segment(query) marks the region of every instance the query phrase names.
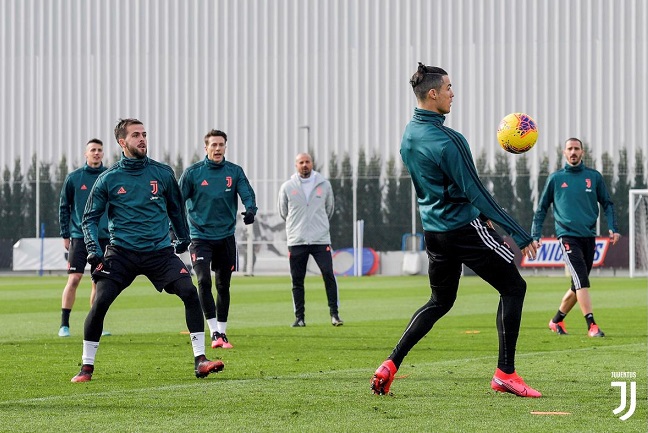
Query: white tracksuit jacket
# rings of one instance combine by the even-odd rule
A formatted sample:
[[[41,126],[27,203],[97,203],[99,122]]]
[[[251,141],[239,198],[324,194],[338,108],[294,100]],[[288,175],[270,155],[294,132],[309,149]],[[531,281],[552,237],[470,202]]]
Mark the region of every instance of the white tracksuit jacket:
[[[278,199],[278,210],[280,215],[286,222],[287,246],[304,245],[327,245],[331,244],[329,229],[329,221],[334,212],[334,196],[330,182],[317,172],[313,170],[310,175],[314,177],[314,187],[307,201],[298,173],[293,174],[290,179],[283,183],[280,189]]]

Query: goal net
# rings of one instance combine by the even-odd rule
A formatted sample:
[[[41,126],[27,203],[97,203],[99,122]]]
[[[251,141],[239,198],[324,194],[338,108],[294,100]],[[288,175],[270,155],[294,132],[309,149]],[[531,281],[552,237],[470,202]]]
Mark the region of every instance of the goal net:
[[[638,190],[633,189],[629,191],[629,275],[631,278],[637,276],[648,276],[648,189]]]

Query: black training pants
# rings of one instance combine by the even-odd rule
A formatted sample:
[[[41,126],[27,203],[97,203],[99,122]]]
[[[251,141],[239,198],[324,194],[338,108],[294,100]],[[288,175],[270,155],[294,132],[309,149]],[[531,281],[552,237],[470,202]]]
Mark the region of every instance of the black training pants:
[[[297,245],[289,247],[289,261],[292,280],[292,294],[295,317],[303,319],[305,314],[305,289],[304,284],[309,256],[312,255],[321,272],[325,287],[328,303],[330,315],[338,315],[338,289],[336,279],[334,274],[331,249],[330,245]]]
[[[429,332],[435,323],[451,309],[456,299],[462,267],[462,263],[471,269],[500,293],[500,299],[497,311],[496,323],[499,339],[498,367],[506,372],[514,369],[516,345],[520,326],[523,303],[526,291],[526,285],[513,261],[514,255],[510,248],[496,232],[477,219],[467,225],[457,230],[441,233],[425,232],[426,251],[429,259],[429,278],[432,295],[428,302],[415,312],[404,333],[390,356],[398,368],[404,358],[417,342]]]

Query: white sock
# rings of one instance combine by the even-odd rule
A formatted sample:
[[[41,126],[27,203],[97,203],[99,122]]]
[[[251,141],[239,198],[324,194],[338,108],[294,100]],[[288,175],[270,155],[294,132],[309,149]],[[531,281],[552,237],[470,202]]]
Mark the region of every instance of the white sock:
[[[190,333],[190,338],[193,350],[194,357],[206,354],[205,353],[205,333],[203,332]]]
[[[217,326],[218,330],[221,334],[226,334],[227,322],[217,322]]]
[[[83,340],[82,364],[94,365],[96,354],[99,344],[99,342],[95,342],[91,341]]]
[[[207,323],[210,330],[210,336],[213,335],[214,332],[219,332],[218,327],[218,323],[216,318],[211,318],[213,319],[207,319]]]

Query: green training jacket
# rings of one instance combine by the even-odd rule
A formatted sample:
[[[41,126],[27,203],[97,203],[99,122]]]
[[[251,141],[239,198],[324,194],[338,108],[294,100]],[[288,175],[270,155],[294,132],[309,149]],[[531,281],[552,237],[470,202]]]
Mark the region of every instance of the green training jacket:
[[[60,237],[64,239],[83,239],[82,222],[83,215],[86,203],[92,187],[99,175],[107,169],[103,164],[96,168],[91,167],[87,164],[69,173],[65,179],[60,193],[59,210]],[[98,238],[105,239],[109,238],[108,229],[107,216],[105,212],[100,220]]]
[[[542,232],[542,226],[550,205],[553,205],[553,213],[555,220],[555,233],[558,238],[563,236],[580,237],[596,237],[596,224],[599,214],[598,202],[602,206],[608,222],[608,229],[617,234],[618,230],[613,204],[608,193],[603,177],[599,171],[586,167],[582,161],[577,167],[566,163],[564,168],[553,173],[548,178],[534,216],[532,228],[532,239],[540,239]]]
[[[225,160],[217,163],[205,157],[205,159],[194,164],[187,168],[182,175],[179,182],[182,195],[186,206],[191,239],[212,240],[219,240],[233,235],[235,231],[239,196],[246,210],[255,214],[257,210],[254,192],[242,168],[235,164]]]
[[[180,190],[172,169],[167,165],[148,158],[140,159],[131,159],[122,154],[121,159],[98,177],[92,189],[86,205],[82,225],[87,251],[102,256],[98,241],[97,228],[101,215],[107,205],[108,223],[111,244],[130,250],[143,252],[160,250],[171,245],[169,233],[170,225],[179,241],[187,241],[189,236],[185,210]]]
[[[411,176],[417,195],[423,229],[430,232],[446,232],[465,226],[481,215],[497,224],[512,236],[517,245],[522,249],[532,242],[531,236],[511,217],[500,207],[479,179],[468,143],[460,133],[443,125],[446,116],[417,107],[411,120],[406,127],[402,138],[400,154]]]

